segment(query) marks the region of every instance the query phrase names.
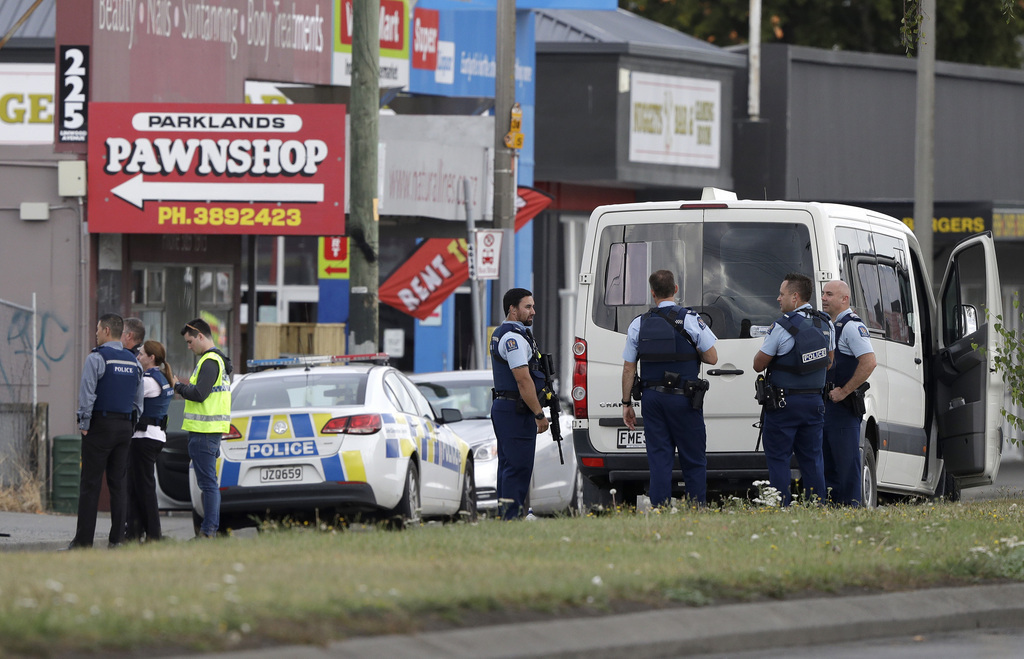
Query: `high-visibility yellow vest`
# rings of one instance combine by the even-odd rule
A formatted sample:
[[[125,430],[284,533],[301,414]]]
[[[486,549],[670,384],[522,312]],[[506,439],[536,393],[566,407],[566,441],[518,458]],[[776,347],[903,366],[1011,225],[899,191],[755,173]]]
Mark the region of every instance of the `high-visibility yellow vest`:
[[[198,380],[198,375],[205,361],[211,359],[216,361],[220,369],[219,384],[215,386],[205,401],[201,402],[186,400],[182,426],[183,430],[201,433],[227,433],[230,429],[230,413],[231,409],[230,388],[230,380],[226,372],[225,364],[219,354],[211,350],[203,354],[196,366],[189,381],[194,386]]]

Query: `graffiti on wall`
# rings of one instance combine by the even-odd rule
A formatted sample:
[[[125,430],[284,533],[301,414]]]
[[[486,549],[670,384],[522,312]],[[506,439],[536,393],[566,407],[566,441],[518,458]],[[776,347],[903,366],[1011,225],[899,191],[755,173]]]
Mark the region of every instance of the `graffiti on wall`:
[[[21,310],[11,310],[0,351],[0,401],[17,402],[17,387],[31,387],[31,363],[33,328],[32,312]],[[48,374],[53,366],[66,358],[72,347],[71,326],[54,312],[45,311],[38,313],[36,349],[37,372]],[[0,313],[0,324],[4,319],[5,313]]]

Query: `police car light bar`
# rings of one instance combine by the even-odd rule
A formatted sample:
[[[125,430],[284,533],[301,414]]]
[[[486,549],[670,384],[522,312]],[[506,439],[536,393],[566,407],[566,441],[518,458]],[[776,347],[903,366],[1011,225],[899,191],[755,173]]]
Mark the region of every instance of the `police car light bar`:
[[[350,355],[326,355],[294,357],[271,359],[255,359],[247,360],[246,364],[250,371],[260,371],[269,369],[333,364],[353,362],[369,362],[386,366],[389,362],[389,354],[382,352],[378,353]]]

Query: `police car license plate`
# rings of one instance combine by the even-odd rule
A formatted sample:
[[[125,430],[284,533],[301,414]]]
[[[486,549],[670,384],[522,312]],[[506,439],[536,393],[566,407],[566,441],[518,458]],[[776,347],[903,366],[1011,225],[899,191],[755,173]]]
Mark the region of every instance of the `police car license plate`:
[[[260,468],[260,483],[266,483],[300,481],[302,478],[302,467],[297,466],[291,467],[264,467]]]
[[[623,449],[636,448],[646,448],[644,430],[632,430],[624,429],[618,429],[617,440],[617,448]]]

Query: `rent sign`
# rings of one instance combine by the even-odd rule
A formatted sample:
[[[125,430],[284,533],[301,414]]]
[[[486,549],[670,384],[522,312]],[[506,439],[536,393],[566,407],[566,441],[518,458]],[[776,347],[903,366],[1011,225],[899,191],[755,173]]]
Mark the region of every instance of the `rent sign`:
[[[185,233],[294,235],[327,235],[344,233],[345,107],[340,105],[261,106],[228,104],[146,104],[92,103],[89,107],[90,121],[88,155],[89,231],[95,233]]]

